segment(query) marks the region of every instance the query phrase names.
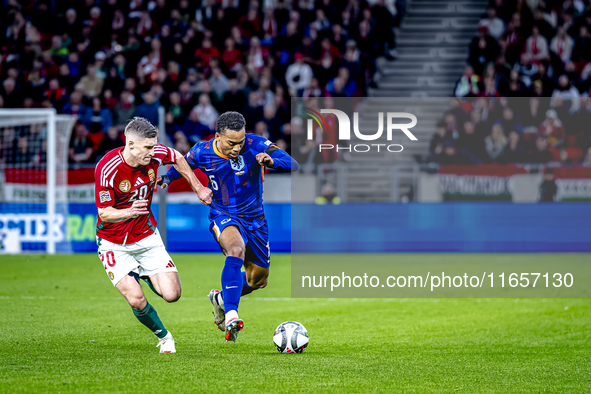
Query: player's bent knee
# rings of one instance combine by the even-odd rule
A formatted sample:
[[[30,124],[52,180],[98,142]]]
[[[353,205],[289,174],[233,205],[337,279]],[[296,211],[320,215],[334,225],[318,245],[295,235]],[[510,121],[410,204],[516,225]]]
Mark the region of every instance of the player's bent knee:
[[[177,290],[164,291],[162,295],[163,298],[166,302],[171,303],[175,302],[179,300],[181,296],[181,290],[179,289],[175,289]]]
[[[237,257],[243,259],[244,259],[245,253],[244,247],[238,245],[236,246],[232,246],[228,249],[227,254],[229,256]]]
[[[267,285],[267,277],[261,279],[248,281],[248,286],[252,288],[259,289],[265,288]]]
[[[146,306],[147,302],[146,298],[142,295],[140,296],[133,296],[128,298],[127,300],[131,307],[136,310],[141,310]]]

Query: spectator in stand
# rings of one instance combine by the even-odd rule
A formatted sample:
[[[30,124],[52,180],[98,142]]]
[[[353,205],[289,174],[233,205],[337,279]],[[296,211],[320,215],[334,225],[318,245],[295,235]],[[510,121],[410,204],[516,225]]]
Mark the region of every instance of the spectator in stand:
[[[12,160],[11,164],[15,164],[19,167],[25,167],[29,166],[34,158],[34,153],[31,149],[29,145],[29,139],[24,135],[17,137],[16,144],[16,148],[14,156],[12,156]]]
[[[505,25],[502,19],[497,16],[497,9],[493,6],[488,6],[486,11],[487,17],[479,21],[479,26],[483,26],[487,28],[489,33],[491,37],[497,40],[502,36],[505,31]]]
[[[502,155],[503,155],[507,142],[501,122],[495,122],[492,126],[490,134],[484,139],[485,145],[485,150],[487,154],[489,160],[493,162],[499,162]]]
[[[266,123],[266,128],[270,134],[270,138],[273,142],[283,138],[281,131],[282,123],[278,117],[276,113],[277,112],[275,107],[272,103],[264,106],[263,112],[263,116],[262,121]]]
[[[114,120],[114,124],[117,126],[121,125],[125,126],[132,119],[134,115],[136,110],[134,104],[135,97],[128,91],[125,90],[121,92],[120,98],[117,104],[113,110]]]
[[[298,90],[302,89],[306,87],[310,84],[313,74],[311,67],[303,61],[303,55],[299,52],[294,55],[295,63],[292,64],[287,68],[285,76],[286,82],[289,88],[290,95],[296,96]]]
[[[92,99],[92,107],[86,109],[83,119],[85,125],[91,133],[102,133],[109,129],[113,124],[111,112],[107,108],[103,107],[101,99],[97,96]]]
[[[532,34],[526,41],[526,52],[530,59],[532,59],[534,63],[538,64],[542,62],[550,60],[548,48],[548,43],[545,37],[541,35],[538,26],[534,25],[532,29]]]
[[[110,89],[106,89],[103,91],[103,95],[104,105],[108,110],[112,112],[117,104],[118,103],[118,99],[114,97],[113,93]]]
[[[542,108],[542,100],[538,97],[533,97],[529,99],[527,111],[525,111],[522,115],[524,130],[525,133],[537,133],[539,125],[545,120],[545,116],[547,108]],[[547,103],[547,98],[543,100]]]
[[[77,79],[80,75],[82,70],[82,63],[77,52],[69,52],[68,56],[67,61],[64,63],[67,64],[70,71],[70,75],[73,79]]]
[[[66,63],[61,63],[59,70],[59,74],[57,77],[60,86],[64,88],[66,92],[66,96],[65,99],[67,99],[67,94],[73,92],[74,88],[75,79],[71,75],[69,67]]]
[[[144,103],[140,105],[136,108],[135,116],[144,118],[154,125],[158,125],[158,108],[161,106],[159,101],[157,101],[155,95],[151,90],[143,94]]]
[[[40,102],[44,100],[43,94],[47,88],[47,79],[42,75],[43,69],[38,67],[37,69],[33,69],[29,76],[29,83],[25,87],[26,91],[26,95],[32,98],[36,102]]]
[[[539,135],[536,139],[535,146],[534,144],[534,149],[530,152],[529,157],[527,161],[531,163],[547,163],[551,162],[554,158],[553,154],[548,149],[548,140],[544,135]]]
[[[230,88],[230,83],[228,79],[222,72],[221,67],[213,67],[212,70],[212,74],[209,80],[211,85],[212,90],[214,91],[217,97],[218,102],[222,100],[225,94]]]
[[[577,39],[576,37],[574,48],[573,47],[572,60],[575,62],[587,62],[591,61],[591,36],[589,33],[589,27],[585,25],[581,25],[579,29],[579,33]]]
[[[470,65],[466,65],[465,69],[463,74],[457,82],[454,92],[456,97],[474,97],[480,95],[479,80],[479,76],[474,73],[474,68]]]
[[[507,163],[518,163],[523,162],[526,156],[527,152],[525,145],[521,137],[521,133],[517,130],[511,130],[508,135],[508,143],[505,149],[503,157],[501,159],[502,162]]]
[[[199,122],[211,130],[215,130],[215,123],[219,115],[216,109],[211,105],[209,96],[204,93],[199,96],[199,103],[194,107],[192,112],[194,112],[198,115]]]
[[[484,148],[483,138],[477,134],[475,124],[470,120],[466,120],[463,124],[462,131],[456,143],[456,146],[460,154],[471,158],[472,163],[481,163],[486,155]]]
[[[255,74],[260,72],[266,64],[266,60],[268,59],[269,55],[268,51],[264,48],[261,47],[260,40],[258,37],[255,36],[250,39],[250,48],[246,55],[246,67],[249,72]]]
[[[563,74],[558,79],[558,85],[552,93],[551,105],[555,106],[555,98],[560,98],[563,100],[570,101],[571,105],[570,106],[569,113],[574,113],[578,111],[580,107],[580,94],[577,88],[572,85],[567,75]]]
[[[242,65],[242,54],[240,50],[235,47],[235,42],[232,37],[228,37],[225,41],[225,48],[222,56],[222,60],[225,68],[231,71],[238,71]]]
[[[525,84],[529,85],[533,79],[537,77],[542,77],[538,74],[540,67],[543,67],[543,63],[537,64],[534,63],[528,54],[525,52],[521,54],[520,61],[514,65],[514,69],[518,70],[523,79]]]
[[[56,35],[51,38],[52,43],[50,51],[51,56],[60,58],[64,58],[68,55],[69,51],[68,49],[63,43],[62,37],[58,35]]]
[[[106,78],[104,84],[104,89],[110,89],[115,96],[119,96],[124,88],[125,82],[121,75],[116,67],[110,67]]]
[[[11,78],[6,78],[2,83],[2,95],[4,102],[4,108],[18,108],[22,103],[22,94],[16,88],[17,84],[15,79]]]
[[[542,90],[543,94],[542,96],[546,97],[550,96],[553,90],[555,85],[553,80],[547,74],[547,67],[542,63],[537,65],[535,74],[532,75],[531,78],[532,83],[538,81],[542,82]],[[528,81],[528,77],[522,77],[522,80],[525,80],[526,85],[529,85]]]
[[[545,37],[547,41],[550,41],[553,36],[555,32],[555,28],[548,22],[544,16],[541,8],[537,7],[533,11],[533,25],[537,26],[541,35]]]
[[[445,142],[442,149],[441,154],[435,160],[441,164],[447,165],[470,164],[474,164],[472,155],[468,155],[464,152],[459,151],[456,146],[455,142],[450,140]],[[471,152],[466,152],[469,154]]]
[[[251,91],[248,96],[248,105],[244,107],[241,112],[245,118],[246,124],[246,130],[253,130],[256,123],[263,118],[263,110],[260,104],[259,93],[255,91]]]
[[[54,78],[49,81],[48,91],[47,89],[44,93],[44,98],[50,101],[53,107],[59,111],[64,105],[66,101],[66,89],[62,88],[59,83],[58,79]]]
[[[318,79],[316,78],[312,78],[310,85],[303,89],[299,91],[298,92],[298,97],[308,98],[309,97],[321,97],[326,96],[326,92],[322,89],[320,88]]]
[[[79,80],[87,97],[90,98],[101,93],[102,91],[104,80],[96,76],[96,66],[92,63],[86,67],[87,73]]]
[[[488,33],[488,29],[485,25],[478,28],[479,36],[474,38],[469,49],[470,54],[469,57],[469,62],[477,74],[481,74],[486,64],[494,61],[497,57],[499,49],[497,43]]]
[[[337,77],[333,78],[327,85],[327,91],[332,94],[336,94],[335,81],[338,78],[343,85],[342,90],[344,92],[345,96],[349,97],[353,96],[357,88],[357,84],[349,78],[349,73],[348,69],[343,67],[339,69]]]
[[[274,95],[270,88],[271,82],[268,77],[261,77],[259,81],[259,86],[260,104],[264,106],[269,105],[273,105]]]
[[[516,69],[510,70],[509,79],[507,82],[505,90],[502,92],[503,96],[510,97],[525,97],[527,94],[527,89],[525,85],[522,81],[520,77],[519,73]]]
[[[169,96],[169,105],[167,109],[167,112],[172,114],[174,120],[179,119],[185,118],[185,114],[181,105],[181,101],[180,94],[177,92],[172,92]]]
[[[239,112],[247,105],[247,100],[245,95],[243,91],[238,89],[238,82],[236,78],[229,79],[229,90],[224,93],[223,97],[218,106],[219,108],[219,112],[222,113],[229,111],[235,111]]]
[[[109,128],[105,136],[101,141],[95,153],[95,161],[98,162],[105,154],[114,149],[125,146],[125,143],[121,137],[119,129],[117,126],[114,126]]]
[[[211,39],[205,38],[202,43],[200,48],[195,51],[195,57],[200,58],[202,63],[204,67],[210,67],[210,62],[212,58],[219,58],[220,56],[219,50],[213,46]]]
[[[506,47],[505,51],[506,51],[505,55],[508,62],[512,65],[516,63],[519,59],[525,48],[525,43],[524,39],[518,32],[513,21],[509,21],[507,25],[507,29],[503,36],[502,36],[505,42]]]
[[[179,152],[184,155],[188,153],[190,149],[190,145],[186,136],[182,132],[178,132],[175,134],[174,143],[174,148]]]
[[[70,101],[64,105],[61,112],[65,114],[78,116],[79,119],[81,119],[85,116],[87,108],[82,101],[82,96],[80,92],[74,91],[70,96]]]
[[[436,131],[432,138],[430,143],[429,150],[430,155],[433,159],[437,157],[442,153],[445,142],[452,140],[451,139],[447,132],[446,125],[444,122],[439,122],[436,127]]]
[[[568,63],[571,59],[572,53],[574,45],[574,40],[567,34],[565,29],[563,26],[559,26],[556,34],[552,40],[550,46],[550,50],[554,53],[561,59],[563,63]]]
[[[207,126],[202,123],[199,118],[197,112],[191,111],[187,120],[179,129],[187,138],[190,141],[194,143],[200,142],[202,140],[206,140],[213,136],[214,131]]]
[[[92,141],[88,137],[88,131],[86,127],[83,122],[78,122],[75,127],[75,131],[70,143],[69,152],[69,159],[70,163],[81,164],[87,163],[91,163],[91,159],[93,155],[93,145]]]
[[[105,53],[101,51],[100,51],[95,54],[95,62],[96,76],[99,78],[104,80],[107,76],[105,65],[105,61],[106,57]]]
[[[546,138],[546,144],[550,146],[555,148],[559,148],[563,145],[565,134],[565,130],[563,124],[559,118],[557,112],[553,109],[549,109],[546,113],[546,118],[540,125],[538,129],[538,134]]]
[[[255,124],[254,130],[254,134],[256,134],[262,137],[267,139],[271,138],[267,128],[267,124],[263,121],[260,121]]]
[[[514,110],[512,106],[507,105],[507,106],[502,108],[502,112],[501,119],[497,120],[502,124],[503,130],[511,130],[515,129],[521,132],[523,131],[523,127],[520,117],[516,118]]]

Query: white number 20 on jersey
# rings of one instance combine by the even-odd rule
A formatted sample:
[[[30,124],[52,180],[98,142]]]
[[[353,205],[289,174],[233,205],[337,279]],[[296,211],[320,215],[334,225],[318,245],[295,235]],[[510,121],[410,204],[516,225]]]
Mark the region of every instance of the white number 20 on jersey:
[[[148,185],[144,185],[137,189],[133,192],[133,194],[131,198],[130,198],[129,202],[132,202],[136,200],[137,199],[142,200],[146,198],[148,191]]]

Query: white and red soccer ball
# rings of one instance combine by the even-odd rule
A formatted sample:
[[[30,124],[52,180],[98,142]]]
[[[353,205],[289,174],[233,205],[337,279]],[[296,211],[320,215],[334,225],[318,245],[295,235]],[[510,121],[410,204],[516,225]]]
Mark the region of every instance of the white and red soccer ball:
[[[301,353],[307,348],[309,340],[308,332],[302,324],[294,321],[287,321],[279,325],[275,331],[273,337],[273,341],[278,351],[282,353]]]

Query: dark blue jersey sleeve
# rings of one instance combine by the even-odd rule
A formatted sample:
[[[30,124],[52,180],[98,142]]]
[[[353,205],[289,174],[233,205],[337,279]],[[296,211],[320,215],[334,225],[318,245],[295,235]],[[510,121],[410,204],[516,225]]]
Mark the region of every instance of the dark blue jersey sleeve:
[[[269,154],[274,162],[272,169],[282,172],[293,172],[299,170],[299,164],[284,151],[280,149],[270,141],[263,137],[256,135],[248,136],[252,139],[251,148],[256,152]]]
[[[299,164],[288,154],[284,151],[278,148],[274,145],[270,145],[272,146],[266,151],[270,156],[273,160],[274,163],[272,169],[282,172],[294,172],[299,170]]]
[[[261,153],[266,152],[266,151],[269,147],[273,145],[272,142],[265,138],[257,135],[255,134],[248,134],[247,138],[250,140],[250,149],[256,152],[257,153]]]
[[[185,158],[193,171],[198,168],[202,168],[201,164],[199,160],[200,152],[201,147],[200,144],[196,144],[185,156]],[[169,183],[176,180],[182,178],[182,176],[172,165],[165,175],[168,179],[164,178],[165,183]]]

